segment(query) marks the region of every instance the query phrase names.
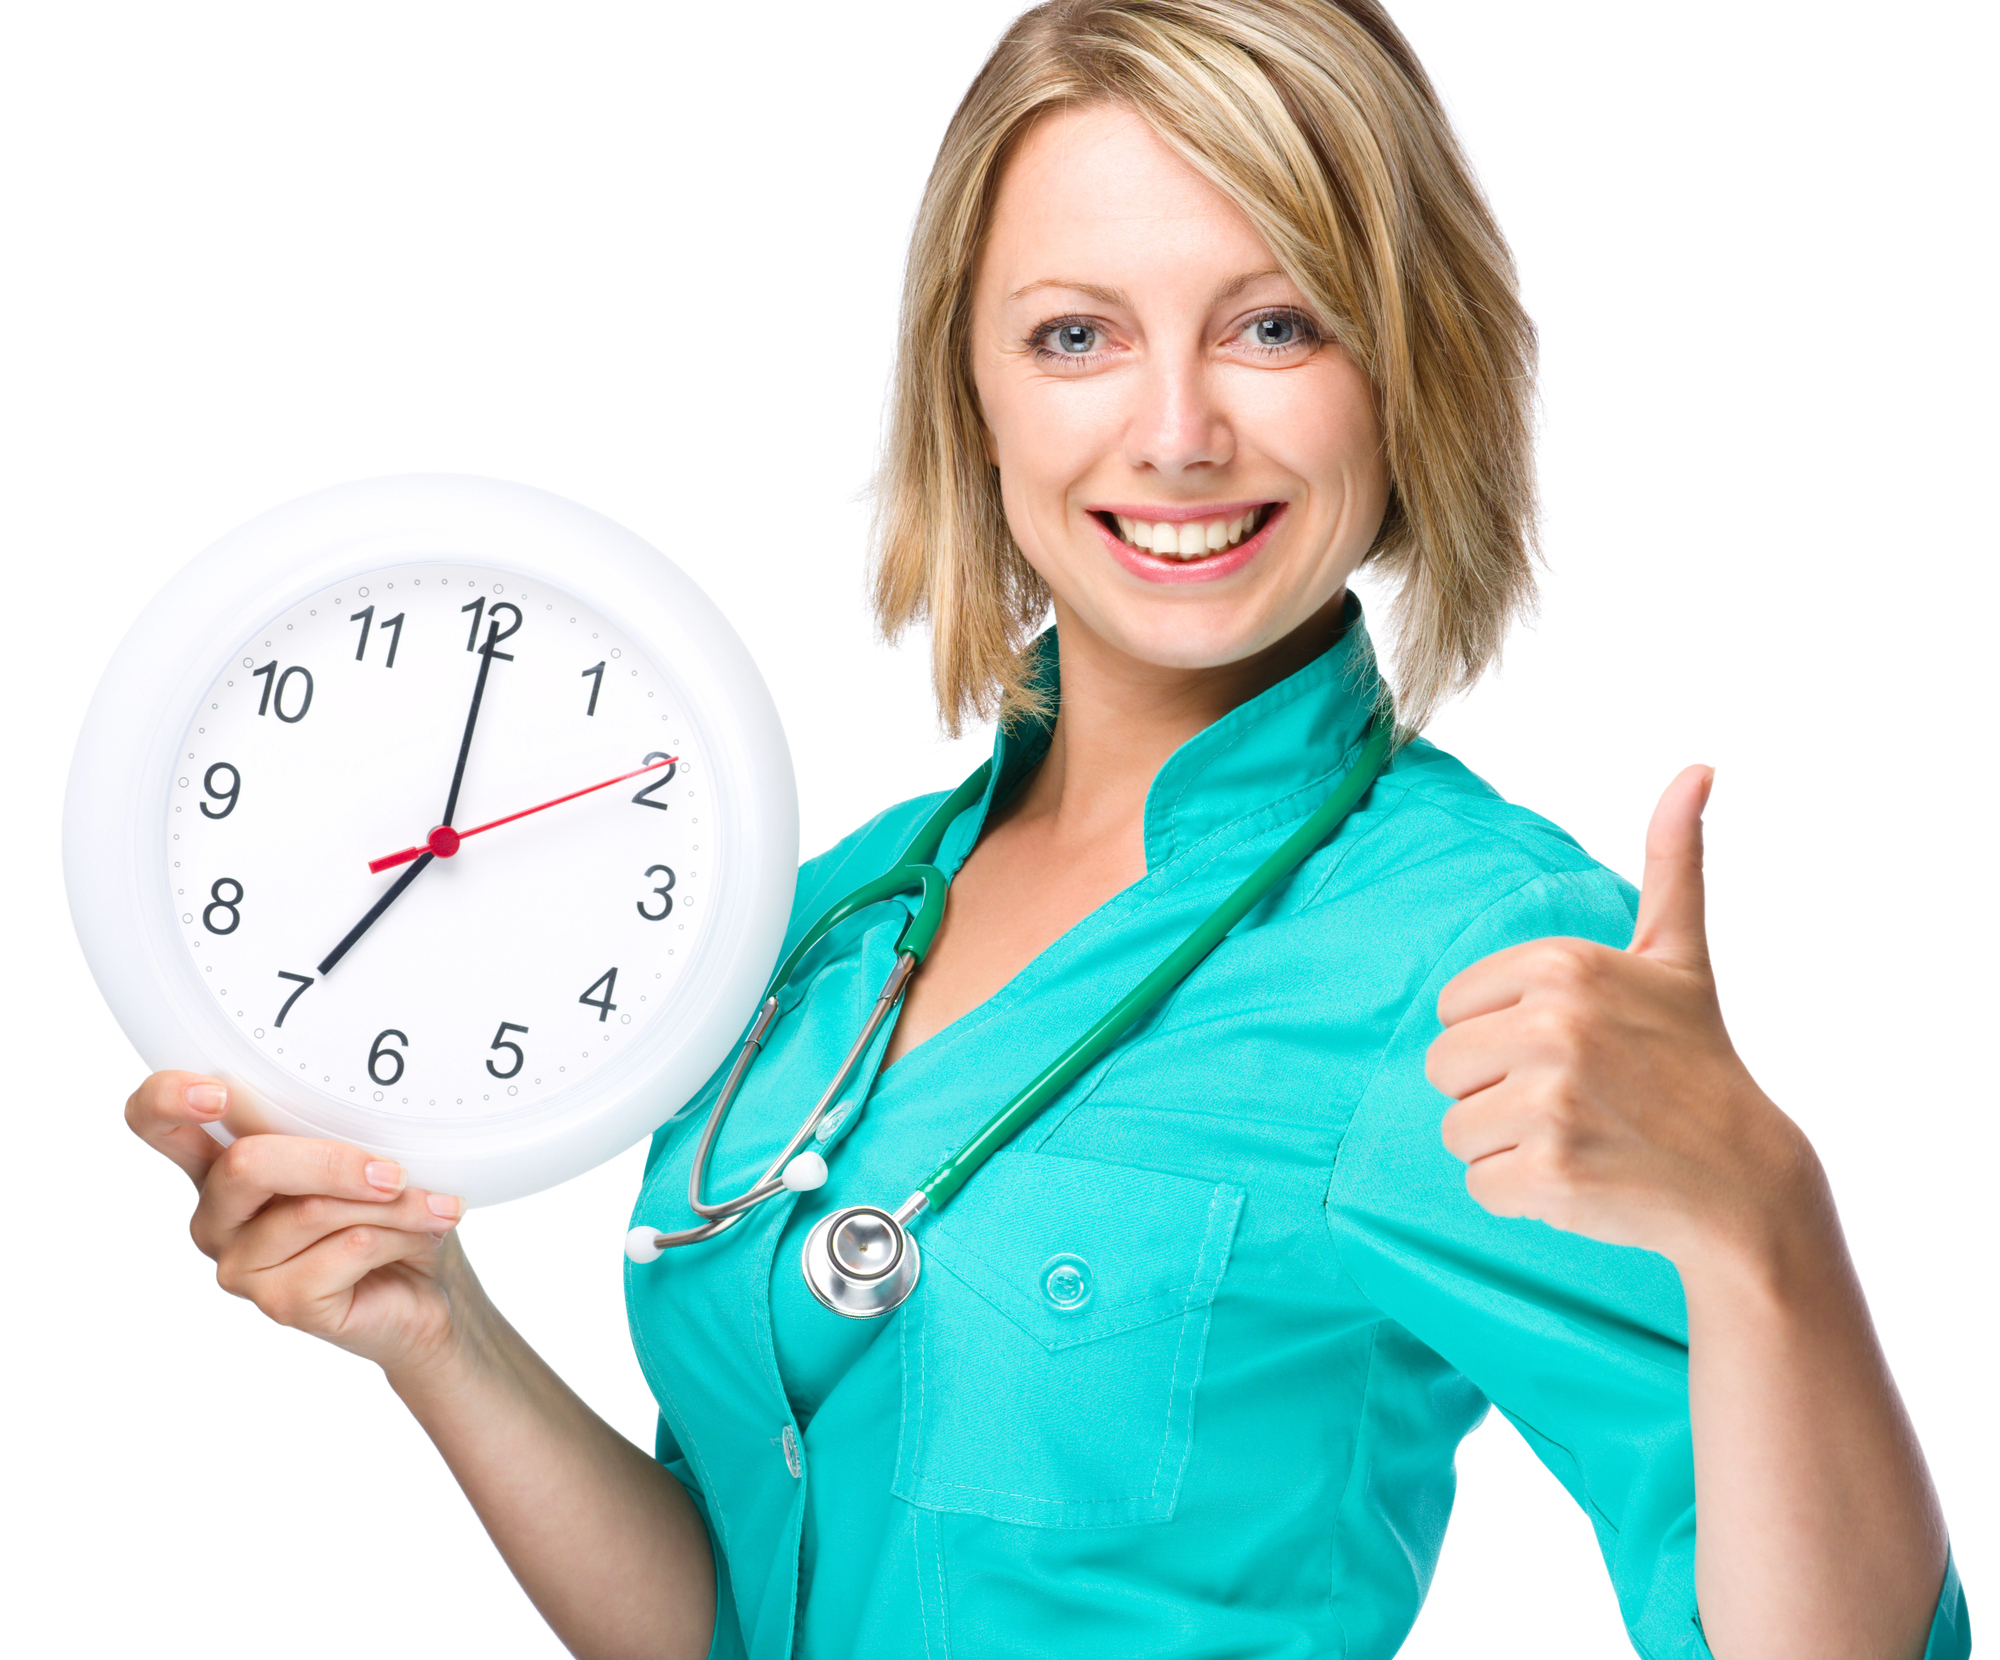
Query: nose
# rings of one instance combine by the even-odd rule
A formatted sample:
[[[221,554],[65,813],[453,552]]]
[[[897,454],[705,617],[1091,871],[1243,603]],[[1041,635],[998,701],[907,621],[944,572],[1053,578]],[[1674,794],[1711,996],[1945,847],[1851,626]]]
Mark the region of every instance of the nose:
[[[1129,383],[1135,406],[1127,412],[1125,456],[1132,467],[1171,476],[1227,465],[1234,453],[1233,428],[1208,367],[1199,353],[1153,359],[1145,373],[1133,377]]]

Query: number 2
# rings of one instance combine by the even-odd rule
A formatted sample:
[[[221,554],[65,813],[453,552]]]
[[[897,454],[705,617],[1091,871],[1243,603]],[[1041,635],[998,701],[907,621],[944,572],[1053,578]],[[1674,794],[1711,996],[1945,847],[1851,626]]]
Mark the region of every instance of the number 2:
[[[657,762],[669,762],[663,773],[635,794],[632,799],[633,803],[658,810],[668,810],[671,804],[651,799],[652,794],[672,779],[677,771],[677,760],[664,752],[650,752],[646,755],[644,765],[650,766]]]

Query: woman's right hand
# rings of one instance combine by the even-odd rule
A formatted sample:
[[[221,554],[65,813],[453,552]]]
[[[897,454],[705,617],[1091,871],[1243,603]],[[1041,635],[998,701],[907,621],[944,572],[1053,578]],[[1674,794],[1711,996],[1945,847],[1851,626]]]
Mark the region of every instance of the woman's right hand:
[[[195,1073],[162,1072],[151,1075],[127,1101],[126,1122],[138,1136],[185,1170],[200,1191],[190,1230],[196,1245],[217,1263],[217,1279],[225,1290],[250,1300],[269,1317],[375,1361],[391,1374],[423,1368],[446,1355],[453,1335],[452,1304],[445,1275],[463,1260],[449,1236],[464,1209],[459,1198],[407,1187],[402,1167],[344,1143],[275,1134],[246,1135],[224,1148],[202,1127],[221,1119],[227,1101],[224,1085]]]

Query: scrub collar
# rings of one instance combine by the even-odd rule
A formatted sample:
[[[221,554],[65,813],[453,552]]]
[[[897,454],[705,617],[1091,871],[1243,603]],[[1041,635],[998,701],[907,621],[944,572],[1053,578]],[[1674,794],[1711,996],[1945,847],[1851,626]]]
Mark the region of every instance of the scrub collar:
[[[1207,839],[1302,794],[1316,802],[1351,761],[1376,710],[1388,710],[1389,700],[1358,597],[1350,590],[1345,601],[1341,634],[1322,654],[1191,737],[1163,764],[1148,791],[1145,814],[1145,849],[1149,872]],[[1061,690],[1056,630],[1051,627],[1034,641],[1030,682],[1045,693],[1049,716],[1020,718],[997,729],[992,753],[993,777],[984,801],[957,821],[940,850],[940,865],[953,874],[969,852],[994,801],[1005,798],[1046,754]]]

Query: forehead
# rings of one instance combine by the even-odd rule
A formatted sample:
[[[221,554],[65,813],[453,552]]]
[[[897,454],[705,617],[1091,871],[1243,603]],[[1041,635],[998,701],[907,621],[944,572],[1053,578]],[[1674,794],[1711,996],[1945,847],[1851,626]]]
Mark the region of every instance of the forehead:
[[[1118,105],[1096,105],[1052,114],[1038,122],[1019,143],[1002,177],[982,259],[980,287],[1004,297],[1026,283],[1067,279],[1092,283],[1123,282],[1107,270],[1198,264],[1204,272],[1268,268],[1271,257],[1251,223],[1233,203],[1171,150],[1140,115]]]

